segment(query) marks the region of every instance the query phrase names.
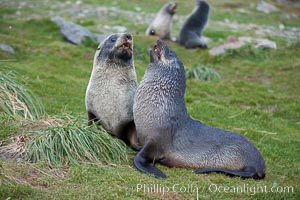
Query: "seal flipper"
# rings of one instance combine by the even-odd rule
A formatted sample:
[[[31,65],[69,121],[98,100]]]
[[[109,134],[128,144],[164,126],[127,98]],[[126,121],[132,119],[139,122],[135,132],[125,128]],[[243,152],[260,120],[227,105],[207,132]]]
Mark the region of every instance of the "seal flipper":
[[[134,164],[137,169],[144,173],[153,175],[157,178],[166,178],[165,174],[157,168],[154,166],[155,162],[155,156],[152,157],[151,154],[153,152],[153,148],[156,148],[148,142],[147,144],[145,144],[138,154],[134,157]]]
[[[140,151],[142,148],[138,143],[136,129],[134,122],[133,121],[129,123],[124,127],[123,133],[120,134],[120,139],[121,139],[129,146],[135,151]]]
[[[88,112],[88,126],[92,125],[94,121],[96,123],[97,121],[98,123],[98,121],[97,117],[93,114],[94,113]]]
[[[247,178],[260,179],[264,178],[264,176],[260,176],[257,172],[253,167],[245,167],[244,169],[239,171],[235,170],[227,170],[216,168],[212,168],[198,169],[194,171],[194,172],[198,174],[205,173],[212,173],[210,172],[222,173],[229,176],[238,176],[242,178]]]

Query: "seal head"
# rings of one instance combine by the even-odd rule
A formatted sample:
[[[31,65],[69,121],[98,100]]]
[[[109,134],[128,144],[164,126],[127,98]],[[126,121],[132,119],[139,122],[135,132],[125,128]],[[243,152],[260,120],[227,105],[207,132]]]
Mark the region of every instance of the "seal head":
[[[150,63],[154,63],[165,66],[166,67],[172,67],[183,68],[183,64],[182,63],[176,54],[174,50],[169,47],[165,42],[161,40],[157,40],[156,45],[155,43],[153,47],[150,51]]]
[[[115,61],[120,61],[124,63],[129,62],[127,63],[132,64],[133,54],[133,39],[131,34],[127,33],[121,35],[119,34],[115,34],[111,35],[102,42],[98,47],[96,53],[97,57],[95,57],[95,59],[100,60],[107,60],[107,59]]]

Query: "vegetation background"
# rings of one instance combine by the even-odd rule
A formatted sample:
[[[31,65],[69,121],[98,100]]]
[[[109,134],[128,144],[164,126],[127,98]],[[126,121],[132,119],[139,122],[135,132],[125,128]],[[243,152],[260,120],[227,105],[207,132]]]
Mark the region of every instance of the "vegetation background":
[[[219,73],[221,79],[209,81],[188,80],[185,98],[188,110],[192,117],[211,125],[243,134],[257,146],[265,159],[267,170],[265,179],[258,181],[250,179],[231,178],[220,174],[197,175],[188,169],[169,168],[157,165],[167,175],[167,179],[157,179],[136,170],[131,162],[136,152],[126,149],[128,159],[116,164],[87,163],[51,166],[43,162],[31,163],[5,159],[1,161],[0,198],[5,199],[219,199],[300,199],[300,185],[300,86],[299,82],[300,72],[300,42],[299,37],[300,19],[300,6],[298,1],[268,1],[280,9],[268,14],[255,10],[258,1],[243,0],[231,0],[221,1],[209,0],[212,9],[207,27],[204,32],[205,36],[210,38],[209,48],[224,43],[228,36],[247,36],[267,38],[276,42],[278,49],[255,49],[251,44],[236,50],[231,50],[220,56],[210,56],[207,50],[187,50],[175,43],[170,43],[183,62],[186,69],[199,65],[212,68]],[[67,20],[81,25],[95,33],[116,32],[124,27],[134,35],[135,63],[138,79],[140,81],[149,62],[148,48],[156,41],[156,37],[148,37],[143,34],[157,11],[167,2],[162,0],[142,1],[103,0],[65,1],[36,0],[30,1],[0,0],[0,42],[11,45],[15,51],[15,55],[0,50],[0,68],[12,70],[21,76],[16,77],[17,81],[25,80],[24,85],[40,98],[48,117],[67,115],[80,119],[79,123],[84,123],[85,113],[84,97],[92,67],[94,53],[98,44],[90,39],[78,45],[70,44],[64,40],[57,25],[51,21],[51,17],[58,15]],[[28,131],[38,121],[32,121],[30,126],[24,121],[0,113],[0,140],[7,141],[11,137]],[[176,38],[183,21],[194,7],[194,1],[177,0],[178,8],[174,17],[172,37]],[[239,186],[246,189],[242,191],[232,191]],[[168,187],[170,192],[165,192]]]

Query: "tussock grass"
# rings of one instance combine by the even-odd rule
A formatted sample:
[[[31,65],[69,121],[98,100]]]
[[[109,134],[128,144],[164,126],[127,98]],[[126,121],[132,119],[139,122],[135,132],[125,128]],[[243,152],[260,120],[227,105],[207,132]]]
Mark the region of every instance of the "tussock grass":
[[[0,112],[4,113],[9,116],[16,118],[35,119],[40,119],[45,113],[44,109],[41,102],[31,91],[27,89],[20,83],[15,79],[19,75],[12,71],[6,70],[0,70]]]
[[[14,186],[15,184],[13,180],[12,180],[7,176],[3,173],[3,169],[4,170],[2,162],[0,160],[0,183],[4,185],[4,186],[8,185],[9,186]]]
[[[194,79],[202,81],[209,81],[217,79],[220,79],[220,75],[213,69],[208,67],[198,65],[194,65],[193,67],[186,69],[186,78],[189,79]]]
[[[127,153],[128,153],[126,145],[118,139],[111,136],[102,128],[95,125],[88,126],[82,125],[83,123],[69,118],[64,125],[58,126],[52,125],[43,130],[32,131],[28,134],[33,138],[26,147],[26,151],[25,160],[29,160],[33,162],[41,161],[46,163],[51,166],[62,166],[72,164],[78,164],[86,162],[105,164],[117,164],[127,159]]]
[[[9,139],[7,141],[3,142],[0,143],[0,158],[11,159],[18,159],[22,158],[25,154],[25,150],[26,146],[28,143],[28,139],[25,135],[21,134],[22,135],[17,135],[13,136]],[[2,144],[3,143],[5,144]]]

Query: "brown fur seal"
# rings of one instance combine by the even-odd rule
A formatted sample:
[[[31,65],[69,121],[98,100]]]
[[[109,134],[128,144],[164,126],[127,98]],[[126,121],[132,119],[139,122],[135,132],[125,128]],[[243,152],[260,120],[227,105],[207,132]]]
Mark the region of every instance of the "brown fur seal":
[[[172,167],[180,167],[196,169],[195,173],[219,172],[234,176],[259,179],[265,177],[265,163],[260,153],[253,144],[242,135],[217,128],[206,125],[191,118],[188,113],[185,105],[184,96],[186,84],[185,73],[182,63],[172,49],[165,43],[161,41],[157,41],[150,53],[150,64],[137,90],[134,102],[134,119],[136,126],[138,140],[143,147],[134,158],[134,165],[141,171],[159,177],[166,177],[159,169],[154,166],[156,162]]]
[[[137,87],[137,81],[133,57],[133,39],[131,34],[125,33],[123,34],[113,34],[109,36],[103,41],[99,45],[95,54],[93,67],[89,83],[86,92],[86,96],[85,100],[86,104],[86,108],[88,115],[89,125],[93,121],[97,121],[109,132],[113,135],[121,139],[134,148],[138,148],[136,142],[137,143],[135,126],[133,120],[133,105],[134,97]]]
[[[149,26],[146,31],[146,35],[153,35],[157,36],[161,39],[166,39],[170,40],[171,39],[172,19],[172,18],[176,11],[177,5],[175,2],[171,2],[164,5],[157,14],[155,19],[154,20]]]
[[[179,43],[183,46],[187,48],[207,48],[206,42],[205,41],[201,36],[205,26],[207,23],[209,15],[209,5],[207,2],[200,0],[196,0],[196,6],[192,13],[189,16],[184,23],[180,31],[179,36]]]

